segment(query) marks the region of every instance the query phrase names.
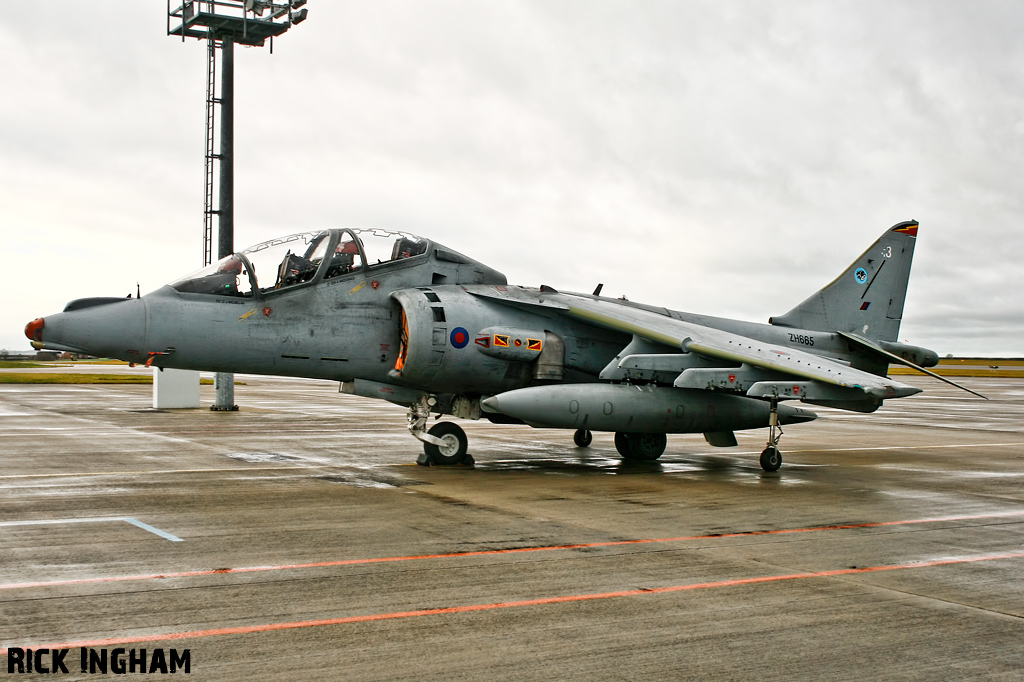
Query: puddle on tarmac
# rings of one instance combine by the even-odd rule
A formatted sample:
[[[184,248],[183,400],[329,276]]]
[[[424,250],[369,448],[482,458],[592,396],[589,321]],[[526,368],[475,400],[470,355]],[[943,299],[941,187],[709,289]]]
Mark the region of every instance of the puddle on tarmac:
[[[402,487],[405,483],[397,479],[383,480],[383,478],[369,477],[357,475],[332,474],[330,475],[316,476],[315,478],[322,480],[339,483],[355,487],[368,488],[395,488]]]
[[[756,461],[717,455],[698,455],[682,458],[668,458],[651,462],[628,462],[615,457],[590,456],[576,459],[527,458],[519,459],[487,459],[485,455],[479,455],[475,460],[476,469],[484,471],[531,471],[544,474],[569,476],[602,475],[685,474],[691,474],[730,479],[745,483],[761,482],[766,479],[785,485],[808,483],[805,479],[764,472]]]
[[[274,452],[258,451],[251,452],[225,453],[225,456],[237,460],[252,463],[289,463],[322,465],[331,463],[326,459],[280,453]]]

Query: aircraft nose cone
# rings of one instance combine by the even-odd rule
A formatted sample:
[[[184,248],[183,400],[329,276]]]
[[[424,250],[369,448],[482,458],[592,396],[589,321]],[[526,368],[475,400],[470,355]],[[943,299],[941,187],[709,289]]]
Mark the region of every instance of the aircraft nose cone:
[[[134,349],[136,356],[145,344],[146,328],[145,304],[142,299],[119,299],[114,302],[105,302],[75,309],[70,305],[62,312],[32,321],[26,328],[26,333],[33,341],[33,347],[81,353],[103,357],[125,357],[127,349]]]
[[[25,328],[25,335],[30,341],[37,342],[42,342],[42,332],[44,325],[44,318],[40,317],[28,323]]]

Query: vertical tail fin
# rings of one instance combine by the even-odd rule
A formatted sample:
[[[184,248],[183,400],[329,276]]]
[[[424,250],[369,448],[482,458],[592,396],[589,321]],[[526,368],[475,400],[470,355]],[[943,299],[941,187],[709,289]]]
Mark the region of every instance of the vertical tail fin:
[[[831,332],[837,331],[850,332],[875,340],[897,341],[919,223],[912,220],[897,224],[888,230],[835,280],[784,315],[772,317],[769,322],[774,325]]]

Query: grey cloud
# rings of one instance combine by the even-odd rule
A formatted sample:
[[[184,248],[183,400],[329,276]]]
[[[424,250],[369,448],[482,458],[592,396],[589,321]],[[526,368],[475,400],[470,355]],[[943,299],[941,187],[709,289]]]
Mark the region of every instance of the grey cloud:
[[[917,343],[981,355],[988,348],[1024,355],[1024,309],[1003,291],[1021,291],[1024,278],[1014,256],[1024,245],[1019,177],[1024,176],[1024,70],[1019,36],[1024,10],[1014,3],[852,2],[442,2],[427,4],[395,1],[310,3],[310,19],[276,42],[274,51],[238,50],[236,238],[240,247],[281,233],[328,225],[380,225],[420,232],[504,270],[515,281],[589,291],[598,281],[632,299],[760,321],[784,311],[830,280],[887,227],[910,217],[923,222],[904,326]],[[200,213],[205,47],[164,37],[163,3],[109,2],[109,21],[89,36],[63,2],[39,2],[40,18],[17,24],[0,18],[0,53],[22,63],[7,80],[15,97],[0,105],[0,137],[8,167],[0,169],[3,229],[26,230],[34,219],[61,234],[105,240],[107,251],[166,254],[145,276],[170,279],[194,267]],[[121,282],[89,270],[59,280],[33,317],[62,302],[60,292]],[[18,331],[28,318],[20,308],[3,326],[0,345],[22,346]]]

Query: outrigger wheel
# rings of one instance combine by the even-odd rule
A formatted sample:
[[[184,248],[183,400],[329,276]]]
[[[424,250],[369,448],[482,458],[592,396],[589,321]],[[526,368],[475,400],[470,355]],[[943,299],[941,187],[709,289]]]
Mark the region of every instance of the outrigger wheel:
[[[452,465],[461,463],[466,458],[468,447],[468,440],[463,429],[457,424],[453,422],[438,422],[428,430],[428,434],[443,441],[443,445],[435,445],[424,441],[424,451],[433,463],[443,465]]]
[[[781,467],[782,461],[782,457],[780,452],[776,446],[769,446],[760,454],[760,464],[763,470],[767,472],[775,472]]]
[[[767,472],[775,472],[781,467],[782,461],[782,457],[778,447],[783,432],[778,422],[778,398],[773,398],[770,403],[769,437],[766,448],[762,452],[760,456],[760,464],[763,470]]]

